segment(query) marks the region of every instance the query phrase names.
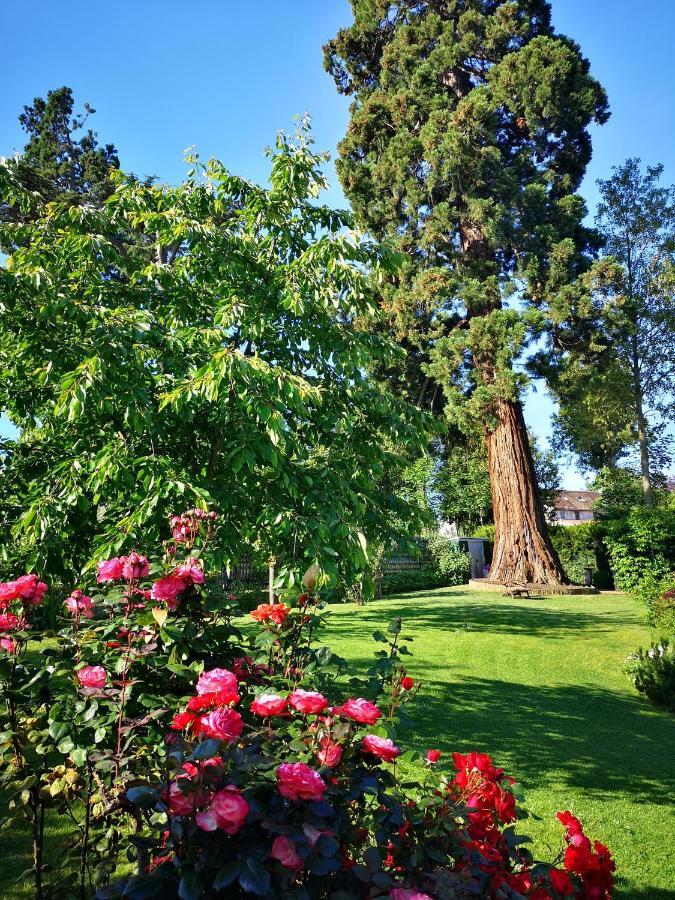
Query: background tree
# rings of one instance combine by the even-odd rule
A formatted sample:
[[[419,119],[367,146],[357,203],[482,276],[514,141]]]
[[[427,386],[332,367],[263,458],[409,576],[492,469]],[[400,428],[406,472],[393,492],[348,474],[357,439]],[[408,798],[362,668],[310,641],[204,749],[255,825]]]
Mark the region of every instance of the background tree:
[[[373,361],[385,366],[398,348],[372,328],[378,309],[365,279],[388,260],[346,232],[350,218],[315,202],[324,182],[319,167],[326,157],[313,153],[306,131],[295,142],[281,136],[273,157],[269,190],[234,176],[216,162],[194,166],[187,181],[176,188],[142,184],[118,172],[115,189],[103,206],[49,202],[28,192],[12,166],[0,168],[2,197],[30,209],[26,220],[3,225],[6,242],[16,248],[0,271],[0,407],[21,429],[21,438],[6,445],[0,500],[6,568],[17,561],[42,571],[71,573],[75,560],[113,555],[142,541],[161,538],[170,511],[200,504],[221,512],[223,565],[252,550],[263,561],[272,552],[288,567],[304,567],[315,558],[331,574],[338,559],[353,572],[365,566],[368,543],[383,543],[394,522],[416,527],[414,514],[383,485],[407,464],[402,449],[417,449],[428,441],[420,413],[378,386],[368,374]]]
[[[74,101],[71,88],[65,86],[48,92],[46,98],[36,97],[31,105],[26,105],[18,120],[28,136],[28,140],[21,153],[6,162],[13,170],[14,178],[28,192],[37,192],[46,202],[58,198],[71,203],[91,202],[100,203],[115,189],[109,171],[120,167],[116,149],[113,144],[99,145],[96,132],[84,128],[88,118],[96,112],[85,102],[83,113],[74,113]],[[8,204],[6,200],[0,200],[0,221],[22,217],[20,206]]]
[[[566,580],[546,529],[520,398],[525,378],[515,367],[534,338],[553,326],[561,313],[553,308],[569,303],[569,287],[587,267],[595,236],[581,225],[586,210],[577,190],[591,154],[588,124],[608,118],[606,98],[575,43],[552,30],[549,4],[543,0],[451,0],[352,0],[355,22],[326,46],[326,64],[341,91],[353,97],[349,130],[340,145],[339,176],[359,220],[376,235],[393,239],[408,263],[403,275],[384,292],[384,303],[400,335],[430,356],[422,371],[443,387],[451,416],[461,423],[480,421],[485,436],[495,522],[495,546],[491,580],[510,578],[553,583]]]
[[[564,437],[588,464],[610,463],[637,443],[644,503],[651,506],[653,475],[666,461],[663,457],[663,423],[674,420],[675,358],[672,350],[675,343],[675,188],[660,185],[663,166],[647,167],[643,173],[638,159],[630,159],[614,170],[611,178],[598,181],[601,197],[596,222],[603,237],[605,256],[619,265],[616,274],[593,293],[590,317],[594,323],[593,341],[570,348],[562,357],[554,384],[561,402],[562,415],[558,420]],[[589,419],[596,431],[596,440],[590,439],[584,423],[583,409],[593,409]],[[601,443],[608,451],[605,460],[592,447]],[[573,422],[573,406],[581,406],[580,420]]]

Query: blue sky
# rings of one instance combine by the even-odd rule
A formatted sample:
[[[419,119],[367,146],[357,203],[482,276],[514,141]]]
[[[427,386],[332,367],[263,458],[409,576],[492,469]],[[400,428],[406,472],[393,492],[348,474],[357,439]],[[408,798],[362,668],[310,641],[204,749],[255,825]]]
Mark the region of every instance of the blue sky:
[[[24,104],[65,83],[73,88],[79,105],[86,100],[98,111],[92,121],[102,140],[116,143],[124,169],[174,182],[182,178],[184,149],[193,145],[203,157],[217,156],[234,171],[262,181],[267,173],[262,151],[279,129],[292,129],[295,114],[311,113],[318,146],[333,152],[347,125],[348,101],[337,92],[322,67],[322,44],[351,19],[348,0],[257,0],[248,4],[225,0],[179,3],[174,0],[121,0],[111,5],[72,0],[66,5],[42,0],[36,2],[5,4],[3,11],[4,40],[0,94],[0,154],[8,154],[25,143],[16,119]],[[594,156],[582,190],[592,210],[597,197],[594,181],[629,156],[640,156],[645,163],[663,162],[667,179],[675,182],[675,56],[672,51],[675,16],[673,0],[650,0],[638,6],[631,0],[552,0],[555,28],[575,39],[591,62],[593,74],[607,87],[612,113],[609,124],[594,130]],[[542,389],[529,395],[525,408],[529,426],[543,438],[550,433],[551,404]],[[344,201],[332,169],[329,202],[341,206]],[[571,467],[565,470],[565,487],[580,487],[582,482]]]

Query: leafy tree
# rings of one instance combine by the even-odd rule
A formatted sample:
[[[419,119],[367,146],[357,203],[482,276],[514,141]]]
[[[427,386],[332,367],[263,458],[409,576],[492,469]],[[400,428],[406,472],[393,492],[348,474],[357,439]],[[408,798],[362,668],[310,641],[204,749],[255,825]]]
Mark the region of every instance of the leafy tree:
[[[579,355],[573,360],[569,355],[561,365],[548,359],[547,368],[553,394],[557,402],[557,410],[554,416],[553,445],[558,453],[573,456],[584,471],[597,472],[605,468],[614,468],[625,458],[635,441],[634,417],[629,377],[625,367],[616,359],[598,358],[596,354],[586,360]]]
[[[484,444],[476,439],[467,444],[459,442],[451,447],[439,465],[436,481],[440,500],[440,511],[443,518],[456,524],[460,535],[471,534],[476,527],[492,521],[492,502],[488,469]]]
[[[556,324],[581,286],[577,284],[597,244],[594,233],[582,226],[586,206],[576,192],[592,152],[587,125],[607,119],[606,96],[574,42],[554,33],[546,0],[394,0],[352,0],[355,21],[326,46],[326,64],[341,91],[353,97],[349,128],[340,146],[339,176],[359,220],[378,237],[389,236],[407,261],[403,272],[383,290],[383,303],[398,333],[429,358],[420,369],[444,389],[449,417],[471,431],[478,421],[485,435],[496,531],[492,581],[514,578],[552,583],[566,580],[548,536],[520,399],[525,377],[520,366],[532,341],[546,331],[557,340]]]
[[[674,421],[675,359],[672,351],[675,340],[675,188],[660,185],[663,166],[648,167],[642,172],[639,159],[630,159],[614,170],[611,178],[598,181],[601,195],[597,223],[604,240],[606,256],[619,265],[615,277],[605,281],[593,294],[590,316],[595,325],[592,341],[571,348],[563,357],[557,388],[562,404],[561,428],[571,445],[587,462],[597,463],[599,457],[585,427],[578,428],[573,421],[573,407],[576,401],[594,410],[589,419],[597,431],[596,443],[601,443],[610,451],[602,462],[609,463],[625,448],[638,443],[644,503],[652,504],[654,468],[658,469],[663,421]],[[588,379],[589,368],[598,372]]]
[[[14,178],[28,192],[36,192],[46,201],[58,198],[74,203],[80,203],[85,199],[91,203],[100,203],[113,192],[114,186],[109,170],[119,168],[119,160],[114,145],[99,146],[96,133],[85,126],[88,119],[96,111],[86,102],[82,113],[73,113],[74,101],[71,88],[65,86],[48,92],[46,98],[36,97],[31,105],[26,105],[18,120],[29,138],[22,153],[6,163],[13,171]],[[26,209],[0,199],[0,221],[19,218],[26,214]]]
[[[327,157],[314,153],[305,130],[294,140],[281,136],[273,156],[268,190],[233,175],[215,161],[203,166],[195,160],[186,182],[174,188],[141,183],[117,172],[114,191],[103,206],[50,202],[29,194],[11,166],[0,169],[1,191],[7,201],[31,207],[28,221],[3,225],[3,234],[15,250],[0,271],[0,407],[21,429],[20,439],[5,444],[0,510],[7,527],[1,540],[8,565],[17,558],[42,571],[70,573],[77,558],[100,558],[160,536],[169,511],[205,504],[221,511],[224,565],[251,549],[263,561],[272,553],[289,569],[317,560],[330,575],[339,559],[353,571],[365,566],[368,543],[382,543],[395,522],[411,523],[407,504],[382,486],[385,473],[391,478],[406,464],[400,448],[418,448],[427,442],[421,415],[377,385],[368,373],[374,359],[383,365],[398,349],[372,329],[377,307],[366,279],[388,261],[345,230],[351,219],[315,201],[325,183],[319,167]],[[148,244],[158,251],[149,259]]]

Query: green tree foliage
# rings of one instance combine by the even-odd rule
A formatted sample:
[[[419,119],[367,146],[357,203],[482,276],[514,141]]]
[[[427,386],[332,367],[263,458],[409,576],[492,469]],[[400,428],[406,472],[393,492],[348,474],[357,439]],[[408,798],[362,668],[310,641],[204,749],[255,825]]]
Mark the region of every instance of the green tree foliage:
[[[567,348],[558,364],[558,376],[553,382],[562,408],[558,420],[562,437],[589,469],[614,464],[621,454],[638,445],[644,502],[651,503],[654,475],[663,463],[663,423],[674,419],[675,359],[672,351],[675,340],[675,188],[660,185],[663,166],[648,167],[643,172],[639,159],[630,159],[614,170],[610,179],[598,181],[602,200],[598,209],[597,223],[604,240],[606,257],[617,264],[614,277],[605,280],[592,294],[585,318],[593,324],[591,337]]]
[[[474,441],[463,445],[459,443],[451,447],[438,467],[437,480],[437,487],[440,500],[440,512],[443,519],[456,523],[459,534],[470,535],[476,527],[492,521],[492,502],[489,475],[483,442]]]
[[[353,98],[349,128],[340,146],[339,176],[359,219],[376,235],[392,238],[407,261],[402,273],[383,290],[384,303],[400,337],[414,349],[414,386],[421,406],[431,392],[423,376],[444,389],[450,419],[469,431],[479,422],[485,433],[496,523],[496,556],[492,576],[557,581],[565,578],[547,536],[520,400],[525,378],[520,365],[530,343],[544,332],[557,341],[557,327],[580,288],[576,280],[588,267],[596,236],[582,225],[585,203],[576,193],[591,154],[588,124],[608,118],[606,96],[574,42],[552,30],[549,4],[543,0],[426,0],[352,0],[355,21],[326,46],[326,63],[340,90]]]
[[[74,113],[74,101],[71,88],[65,86],[48,92],[46,98],[36,97],[31,105],[26,105],[18,120],[29,138],[22,153],[6,163],[12,170],[13,177],[27,193],[35,192],[45,201],[60,199],[72,203],[100,203],[112,193],[114,186],[109,170],[120,168],[117,152],[113,144],[99,145],[96,133],[85,125],[89,117],[96,112],[85,102],[83,113]],[[26,205],[21,207],[0,198],[0,221],[20,218],[28,212]]]
[[[350,217],[319,204],[324,156],[315,154],[305,130],[294,140],[281,136],[272,155],[269,190],[234,176],[216,162],[194,163],[186,181],[175,188],[143,183],[117,172],[114,191],[102,206],[45,200],[28,192],[12,165],[0,169],[2,197],[29,210],[28,219],[3,225],[5,243],[17,247],[0,271],[0,407],[22,431],[19,440],[4,443],[0,504],[6,565],[17,558],[30,567],[69,574],[76,560],[109,555],[159,536],[169,511],[205,504],[222,513],[223,563],[238,559],[245,547],[264,559],[273,553],[288,567],[316,559],[331,574],[338,559],[353,569],[365,566],[368,543],[383,543],[394,522],[410,522],[409,506],[383,486],[406,464],[399,449],[425,446],[421,415],[374,383],[368,372],[374,360],[383,365],[400,351],[372,328],[378,310],[368,283],[388,260],[347,230]]]

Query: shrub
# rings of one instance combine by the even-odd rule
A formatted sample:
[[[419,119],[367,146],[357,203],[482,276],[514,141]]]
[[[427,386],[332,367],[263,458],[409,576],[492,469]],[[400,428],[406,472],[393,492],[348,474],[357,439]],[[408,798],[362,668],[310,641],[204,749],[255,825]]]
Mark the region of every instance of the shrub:
[[[608,522],[605,540],[609,555],[616,589],[632,592],[636,592],[644,579],[663,579],[672,572],[675,564],[675,516],[672,509],[662,508],[649,509],[643,508],[635,508],[624,518]]]
[[[599,522],[588,522],[590,523],[571,526],[549,525],[549,534],[565,571],[573,583],[584,584],[584,567],[589,566],[593,569],[592,582],[594,586],[603,589],[613,588],[613,582],[607,550],[604,541],[606,526]]]
[[[274,648],[273,664],[248,671],[232,696],[229,672],[203,673],[185,710],[175,717],[163,777],[138,784],[126,793],[130,802],[138,806],[152,826],[143,843],[154,854],[146,875],[127,878],[97,894],[97,898],[197,898],[226,890],[228,896],[252,895],[272,898],[389,897],[393,900],[429,900],[433,897],[529,896],[611,897],[614,864],[606,847],[585,837],[581,823],[567,811],[557,815],[565,829],[562,868],[534,862],[513,829],[520,815],[513,781],[483,753],[454,754],[451,772],[443,772],[438,751],[426,752],[427,775],[422,784],[408,784],[397,777],[397,762],[413,763],[420,755],[397,746],[396,729],[403,708],[419,687],[404,671],[400,619],[392,621],[387,635],[377,631],[373,637],[384,646],[370,674],[378,691],[373,700],[353,696],[336,705],[327,690],[312,689],[308,670],[288,670],[319,605],[315,598],[305,598],[297,615],[287,610],[275,618],[274,608],[264,604],[253,614],[263,625],[257,643]]]
[[[474,529],[472,536],[478,538],[483,538],[494,542],[495,528],[494,524],[487,524],[485,525],[481,525]]]
[[[658,643],[653,643],[648,651],[644,652],[641,647],[637,654],[632,654],[627,658],[624,670],[629,676],[638,691],[646,696],[651,702],[675,711],[675,646],[668,639],[663,639]]]
[[[471,558],[469,554],[459,549],[456,543],[438,534],[433,534],[427,540],[428,548],[435,560],[439,573],[446,578],[445,586],[467,584],[471,576]]]
[[[380,591],[383,596],[416,591],[432,590],[447,586],[451,583],[435,566],[426,566],[418,570],[413,570],[406,572],[388,574],[381,579],[380,586]]]
[[[658,578],[651,575],[645,576],[640,582],[635,592],[636,596],[647,606],[647,616],[649,624],[658,629],[664,634],[675,634],[675,572],[663,578]]]

